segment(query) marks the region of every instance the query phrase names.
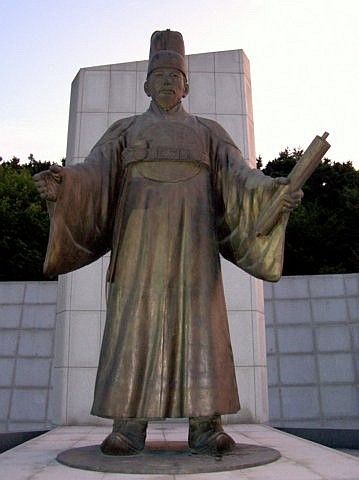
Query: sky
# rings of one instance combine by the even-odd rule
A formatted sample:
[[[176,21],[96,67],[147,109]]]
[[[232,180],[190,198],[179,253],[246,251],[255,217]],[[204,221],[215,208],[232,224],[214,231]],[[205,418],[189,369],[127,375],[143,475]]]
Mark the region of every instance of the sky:
[[[359,83],[359,2],[355,0],[184,0],[178,2],[159,0],[0,0],[0,154],[6,161],[14,155],[26,160],[30,152],[38,159],[57,162],[65,155],[71,82],[81,67],[148,59],[150,33],[167,28],[183,33],[187,54],[238,49],[242,48],[250,59],[256,148],[256,154],[262,156],[264,163],[274,158],[285,148],[306,148],[315,135],[328,131],[331,145],[326,157],[339,162],[351,161],[359,169],[358,135]]]

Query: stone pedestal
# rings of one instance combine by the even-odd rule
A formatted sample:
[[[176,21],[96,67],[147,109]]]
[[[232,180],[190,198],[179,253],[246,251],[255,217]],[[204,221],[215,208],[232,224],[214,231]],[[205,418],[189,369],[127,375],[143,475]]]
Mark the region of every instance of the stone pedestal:
[[[54,422],[60,425],[105,424],[109,421],[89,415],[105,318],[106,298],[104,281],[109,258],[105,256],[93,264],[67,275],[60,277],[57,310],[56,343],[53,382],[54,386],[53,401],[55,415]],[[144,112],[150,103],[143,90],[143,85],[146,78],[147,61],[82,68],[72,83],[69,125],[67,160],[69,165],[83,161],[91,148],[110,125],[118,119]],[[255,168],[255,155],[249,61],[242,50],[229,51],[192,55],[188,56],[190,93],[184,102],[185,108],[192,113],[218,121],[230,134],[251,166]],[[264,317],[262,282],[246,274],[228,262],[222,261],[227,304],[240,398],[242,409],[238,415],[227,416],[226,421],[262,422],[267,420],[268,412]]]

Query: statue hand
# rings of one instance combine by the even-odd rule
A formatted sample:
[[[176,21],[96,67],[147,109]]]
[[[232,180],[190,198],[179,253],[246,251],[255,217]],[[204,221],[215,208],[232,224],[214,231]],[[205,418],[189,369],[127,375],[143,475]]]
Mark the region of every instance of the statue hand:
[[[282,202],[282,212],[290,212],[300,204],[302,199],[304,195],[303,191],[301,189],[294,192],[290,191],[290,179],[286,177],[278,177],[273,179],[274,185],[279,186],[283,186],[283,192],[281,200]],[[287,186],[287,188],[284,187]]]
[[[51,165],[49,170],[44,171],[37,174],[33,176],[34,183],[41,197],[41,198],[54,202],[57,200],[59,185],[62,181],[64,175],[64,171],[62,166],[56,165]]]
[[[303,191],[301,189],[294,192],[289,192],[289,191],[284,194],[282,198],[282,211],[285,212],[290,212],[300,204],[302,199],[304,195]]]

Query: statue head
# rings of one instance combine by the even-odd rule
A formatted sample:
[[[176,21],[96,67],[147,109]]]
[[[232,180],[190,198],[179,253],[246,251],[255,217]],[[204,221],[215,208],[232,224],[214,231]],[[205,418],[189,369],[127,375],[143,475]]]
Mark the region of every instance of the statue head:
[[[152,34],[151,41],[147,79],[144,85],[145,93],[151,97],[158,106],[165,110],[169,110],[179,103],[188,94],[189,88],[187,81],[187,70],[186,66],[184,44],[182,35],[178,32],[168,30],[163,31],[157,31]]]

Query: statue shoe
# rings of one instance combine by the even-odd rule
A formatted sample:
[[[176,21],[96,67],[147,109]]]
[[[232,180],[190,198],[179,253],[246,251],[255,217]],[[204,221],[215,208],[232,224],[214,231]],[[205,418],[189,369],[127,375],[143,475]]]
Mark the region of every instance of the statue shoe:
[[[147,420],[115,420],[114,423],[113,432],[105,438],[100,447],[101,451],[107,455],[134,455],[139,453],[144,449],[146,436],[147,424]]]
[[[200,454],[221,455],[229,452],[233,450],[235,446],[235,442],[223,429],[220,415],[216,415],[209,417],[191,417],[189,420],[189,431],[188,442],[192,453]]]

